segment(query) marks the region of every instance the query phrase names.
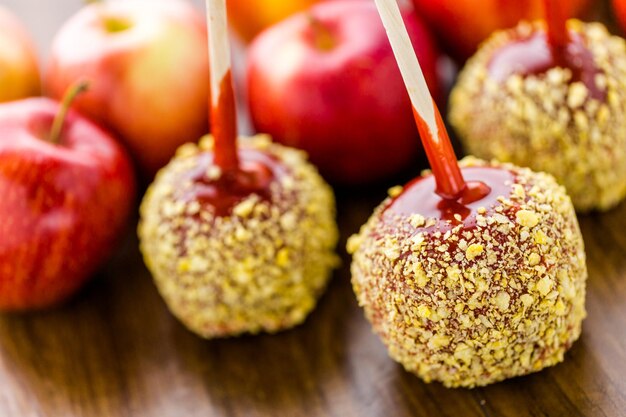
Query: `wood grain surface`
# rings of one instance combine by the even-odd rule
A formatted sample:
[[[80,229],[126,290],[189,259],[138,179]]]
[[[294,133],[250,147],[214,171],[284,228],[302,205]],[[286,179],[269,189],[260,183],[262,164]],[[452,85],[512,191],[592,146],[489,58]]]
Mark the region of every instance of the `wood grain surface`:
[[[581,339],[571,348],[564,363],[539,373],[472,390],[444,388],[437,383],[425,384],[390,360],[359,309],[349,283],[349,260],[343,249],[347,235],[355,232],[385,195],[385,185],[366,192],[338,190],[342,236],[340,248],[344,261],[312,316],[301,327],[280,334],[211,341],[203,341],[185,330],[167,311],[141,261],[132,227],[116,254],[91,284],[68,304],[60,308],[36,314],[0,316],[0,417],[60,416],[113,417],[277,416],[302,417],[330,416],[343,417],[449,416],[453,417],[494,416],[626,416],[626,203],[607,214],[580,217],[580,221],[587,248],[589,273],[587,304],[588,314]],[[61,19],[78,6],[76,1],[9,0],[9,6],[26,18],[32,27],[42,23],[37,36],[41,45],[47,41]]]

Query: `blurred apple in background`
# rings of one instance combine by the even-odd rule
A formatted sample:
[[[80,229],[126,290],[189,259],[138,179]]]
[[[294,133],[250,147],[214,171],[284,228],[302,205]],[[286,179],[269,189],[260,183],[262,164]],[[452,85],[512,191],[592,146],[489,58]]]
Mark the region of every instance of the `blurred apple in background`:
[[[147,179],[169,160],[179,145],[186,142],[195,141],[208,131],[208,105],[209,75],[205,15],[185,0],[127,0],[98,2],[86,6],[66,22],[54,40],[44,81],[44,89],[51,97],[60,98],[71,84],[83,78],[90,82],[90,90],[76,101],[76,108],[88,116],[108,127],[121,136]]]
[[[276,141],[306,150],[323,175],[334,183],[352,184],[365,183],[384,178],[398,172],[415,160],[421,148],[413,119],[411,105],[384,29],[373,2],[360,0],[338,0],[317,5],[268,29],[256,38],[249,48],[247,75],[249,106],[253,123],[257,131],[271,134]],[[430,88],[436,97],[439,93],[436,65],[438,55],[430,35],[414,13],[404,10],[404,19]]]
[[[51,137],[53,120],[60,110],[59,103],[45,98],[33,98],[0,104],[0,218],[0,311],[15,311],[45,308],[63,301],[79,289],[109,255],[124,229],[135,200],[135,184],[130,160],[121,146],[107,133],[77,113],[68,113],[59,135],[55,138]]]
[[[479,44],[495,31],[515,26],[522,19],[530,20],[544,18],[543,0],[413,0],[417,12],[426,19],[432,29],[441,39],[450,54],[463,61],[476,51]],[[593,0],[554,0],[560,3],[569,16],[582,16]]]
[[[40,94],[40,77],[34,45],[29,35],[19,20],[6,9],[0,6],[0,102],[14,100]]]
[[[229,21],[235,31],[245,42],[249,42],[260,32],[264,29],[297,12],[306,9],[320,0],[227,0],[228,14]]]

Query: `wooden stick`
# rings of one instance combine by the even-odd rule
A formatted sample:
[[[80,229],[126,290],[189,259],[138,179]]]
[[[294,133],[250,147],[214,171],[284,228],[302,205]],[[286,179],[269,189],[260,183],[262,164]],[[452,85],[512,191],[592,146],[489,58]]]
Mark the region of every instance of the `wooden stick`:
[[[458,199],[466,186],[450,141],[440,114],[432,98],[402,18],[400,10],[396,0],[374,0],[386,30],[406,87],[412,103],[418,130],[436,181],[437,187],[436,191],[443,199]]]
[[[231,74],[231,59],[227,25],[226,4],[225,0],[206,0],[210,70],[210,80],[211,98],[210,102],[212,131],[215,143],[215,163],[225,172],[237,170],[239,165],[237,146],[236,112]]]
[[[547,26],[548,42],[554,51],[559,51],[563,49],[569,44],[570,38],[567,26],[568,13],[565,9],[566,5],[556,0],[544,0],[545,18]]]

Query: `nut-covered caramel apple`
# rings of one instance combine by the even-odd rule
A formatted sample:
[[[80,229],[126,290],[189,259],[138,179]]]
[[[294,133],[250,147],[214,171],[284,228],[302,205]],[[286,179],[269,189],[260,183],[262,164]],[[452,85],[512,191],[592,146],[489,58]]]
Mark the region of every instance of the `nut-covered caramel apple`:
[[[562,33],[558,32],[559,23],[553,17],[546,26],[543,22],[522,23],[513,29],[495,34],[482,47],[463,70],[451,95],[450,120],[467,150],[478,157],[506,161],[553,174],[561,184],[565,185],[578,212],[611,209],[626,196],[626,43],[622,38],[611,36],[600,23],[589,24],[574,20],[562,24]]]
[[[488,197],[468,205],[447,202],[436,195],[433,175],[427,175],[406,186],[403,191],[393,189],[390,198],[381,204],[359,234],[349,239],[348,250],[353,254],[352,273],[355,292],[376,332],[387,346],[392,357],[426,381],[439,381],[450,387],[484,385],[507,378],[534,372],[562,361],[565,352],[579,336],[585,312],[584,304],[586,273],[584,246],[572,205],[564,190],[551,176],[505,164],[489,164],[473,158],[462,161],[464,176],[468,179],[490,178],[489,183],[495,186]]]
[[[332,192],[301,152],[272,143],[265,135],[240,142],[239,156],[243,174],[241,179],[233,179],[216,165],[212,138],[208,137],[198,145],[189,144],[180,148],[175,157],[157,176],[142,202],[139,231],[142,252],[159,290],[173,313],[191,330],[204,337],[216,337],[263,331],[273,332],[300,324],[314,307],[317,299],[325,287],[337,260],[334,251],[338,236],[334,218],[334,200]]]
[[[552,176],[507,164],[489,163],[470,157],[458,164],[437,108],[432,102],[415,57],[406,49],[395,0],[376,0],[414,106],[417,124],[432,170],[407,185],[390,190],[390,197],[379,206],[360,232],[349,239],[348,250],[352,255],[352,284],[358,300],[375,332],[387,347],[392,358],[426,381],[439,381],[450,387],[474,387],[537,371],[561,361],[565,352],[579,336],[585,312],[584,301],[587,274],[583,242],[571,200]]]
[[[208,16],[211,20],[209,41],[211,58],[211,120],[214,134],[201,140],[199,145],[184,144],[170,163],[161,170],[148,190],[141,205],[139,232],[141,250],[158,288],[171,311],[192,331],[205,338],[231,336],[243,333],[273,332],[291,327],[302,322],[315,305],[338,259],[333,252],[338,239],[333,192],[302,152],[275,144],[265,135],[237,142],[236,115],[231,75],[224,0],[207,0]]]

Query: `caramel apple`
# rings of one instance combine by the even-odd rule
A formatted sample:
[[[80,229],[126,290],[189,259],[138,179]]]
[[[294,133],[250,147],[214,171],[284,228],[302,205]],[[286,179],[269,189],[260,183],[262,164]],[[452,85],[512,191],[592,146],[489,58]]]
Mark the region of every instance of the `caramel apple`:
[[[584,246],[572,205],[564,190],[551,176],[506,164],[491,164],[475,159],[464,159],[462,172],[469,179],[491,177],[499,186],[484,199],[465,206],[444,200],[434,194],[434,177],[428,174],[401,189],[393,189],[390,197],[380,205],[360,233],[349,239],[348,250],[353,254],[352,273],[354,290],[376,332],[388,348],[391,357],[426,381],[439,381],[450,387],[467,387],[480,386],[537,371],[562,361],[565,353],[580,334],[585,311],[584,305],[586,272]]]
[[[613,36],[599,23],[589,24],[574,20],[567,21],[548,7],[548,22],[522,23],[513,29],[497,33],[486,42],[461,72],[458,83],[452,92],[450,106],[450,120],[467,151],[481,158],[502,160],[553,174],[561,184],[565,185],[578,211],[607,210],[619,203],[626,194],[626,45],[623,39]],[[546,0],[546,5],[552,7],[552,2]]]
[[[584,299],[587,274],[583,241],[572,204],[564,189],[549,175],[502,163],[488,163],[469,156],[458,165],[437,109],[430,98],[414,55],[405,49],[395,0],[376,0],[386,26],[415,109],[416,120],[432,170],[405,186],[391,189],[389,198],[380,205],[359,233],[349,239],[347,249],[354,256],[351,267],[353,288],[366,316],[394,359],[427,382],[438,381],[449,387],[474,387],[537,371],[560,362],[567,350],[580,335],[582,321],[585,316]]]
[[[247,140],[242,140],[238,152],[243,171],[235,178],[221,172],[215,161],[217,151],[210,136],[197,145],[189,144],[181,147],[172,161],[160,171],[142,202],[139,231],[142,252],[159,290],[173,313],[191,330],[204,337],[217,337],[264,331],[272,332],[291,327],[302,322],[314,307],[317,299],[325,287],[337,260],[333,252],[338,236],[334,218],[334,199],[331,189],[323,181],[313,166],[307,163],[302,152],[271,143],[268,137],[261,136]]]
[[[170,310],[192,331],[205,338],[231,336],[243,333],[273,332],[291,327],[302,322],[314,307],[330,276],[337,259],[333,251],[338,239],[333,192],[302,152],[272,143],[267,135],[237,141],[235,111],[227,45],[224,0],[210,0],[209,4],[211,60],[212,120],[213,134],[196,144],[183,145],[169,164],[161,170],[147,192],[141,205],[139,230],[140,244],[146,264]]]

